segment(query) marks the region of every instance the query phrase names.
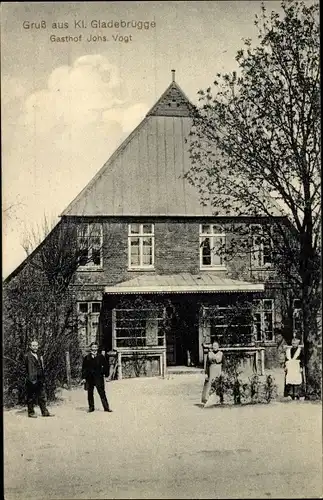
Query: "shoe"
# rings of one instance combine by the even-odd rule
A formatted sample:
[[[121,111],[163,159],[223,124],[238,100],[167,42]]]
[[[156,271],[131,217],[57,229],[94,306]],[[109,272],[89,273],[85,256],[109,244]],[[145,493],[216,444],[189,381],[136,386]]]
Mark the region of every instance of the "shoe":
[[[29,414],[28,417],[31,418],[37,418],[37,415],[35,414]]]
[[[113,412],[113,410],[109,408],[110,409],[104,409],[105,412]]]
[[[55,415],[53,414],[47,413],[42,415],[44,417],[52,417]]]
[[[94,409],[90,409],[86,412],[90,413],[96,411]]]

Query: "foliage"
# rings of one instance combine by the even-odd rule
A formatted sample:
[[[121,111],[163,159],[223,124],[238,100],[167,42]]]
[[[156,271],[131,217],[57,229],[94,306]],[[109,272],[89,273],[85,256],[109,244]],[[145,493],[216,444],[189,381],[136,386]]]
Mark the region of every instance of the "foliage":
[[[4,322],[4,384],[9,400],[13,392],[17,394],[17,402],[23,403],[25,395],[25,373],[24,356],[32,339],[38,339],[40,346],[40,351],[43,355],[46,375],[46,388],[48,400],[54,400],[57,386],[62,386],[66,381],[66,352],[69,351],[71,360],[72,376],[76,377],[75,368],[79,366],[80,354],[78,347],[76,320],[73,308],[73,296],[67,291],[58,297],[40,272],[30,268],[26,268],[5,287],[3,304],[4,308],[3,314]]]
[[[141,350],[138,350],[138,342],[136,342],[136,339],[132,339],[129,342],[128,348],[132,348],[132,354],[128,361],[132,368],[134,373],[135,377],[138,377],[142,375],[146,375],[146,368],[147,362],[149,358],[147,357],[146,353]]]
[[[243,373],[243,364],[245,360],[249,359],[249,357],[245,352],[241,351],[236,351],[238,352],[232,352],[228,355],[224,356],[223,366],[223,370],[230,376],[228,377],[237,378]]]
[[[25,233],[22,245],[29,259],[28,260],[33,268],[42,272],[45,276],[51,288],[58,294],[65,291],[73,281],[76,272],[80,266],[85,266],[92,263],[93,253],[95,251],[104,255],[105,259],[110,257],[112,252],[112,234],[105,234],[104,245],[97,236],[98,224],[94,223],[82,222],[76,221],[72,219],[63,219],[57,224],[51,223],[45,215],[41,227],[32,228],[30,231]],[[31,258],[35,252],[32,248],[36,248],[37,258]],[[118,252],[117,247],[113,251]]]
[[[101,230],[97,224],[86,221],[80,222],[70,218],[64,218],[56,225],[50,222],[45,216],[42,225],[27,232],[22,243],[27,255],[26,261],[4,282],[4,368],[5,392],[8,401],[13,399],[23,403],[25,395],[25,379],[24,356],[32,339],[36,338],[40,344],[40,350],[44,358],[47,395],[49,400],[54,399],[57,388],[61,386],[67,381],[66,364],[66,352],[70,355],[71,379],[79,379],[82,354],[79,344],[76,304],[76,297],[73,286],[77,271],[80,266],[91,264],[102,255],[105,259],[110,258],[113,252],[118,252],[118,245],[112,245],[112,233],[107,230],[102,243]],[[17,395],[12,398],[12,393]]]
[[[217,337],[216,336],[212,337],[213,341],[218,341],[220,345],[228,344],[229,345],[243,345],[252,344],[254,341],[254,335],[252,330],[253,312],[254,305],[252,300],[248,300],[247,298],[238,296],[236,300],[228,304],[224,307],[218,304],[208,306],[204,313],[203,319],[206,324],[215,325],[225,323],[226,326],[221,328],[221,336]]]
[[[163,332],[164,336],[170,326],[170,319],[168,315],[162,318],[161,314],[165,307],[169,306],[169,302],[164,303],[156,298],[155,300],[140,295],[130,299],[126,297],[122,297],[115,302],[116,313],[123,311],[123,316],[117,316],[116,323],[122,325],[122,347],[128,348],[128,355],[123,357],[122,364],[122,371],[123,377],[133,377],[146,376],[153,368],[153,362],[151,357],[146,351],[146,347],[155,347],[159,345],[159,340],[157,336],[153,335],[152,344],[150,345],[147,335],[147,322],[151,321],[155,324],[156,318],[159,318],[157,328],[157,335]],[[116,376],[117,370],[114,371]],[[105,321],[109,321],[108,317]]]
[[[288,294],[300,299],[302,304],[303,335],[308,395],[317,392],[315,360],[320,333],[316,323],[321,301],[321,218],[320,125],[319,5],[283,0],[281,4],[283,12],[282,18],[276,11],[268,14],[264,4],[255,22],[259,33],[257,46],[253,46],[251,40],[245,40],[245,47],[237,52],[238,73],[218,74],[213,86],[199,92],[201,105],[195,110],[189,144],[192,167],[185,177],[199,190],[202,203],[213,205],[215,215],[242,215],[261,225],[260,244],[270,239],[274,267],[281,282],[289,286]],[[252,252],[253,241],[248,225],[231,228],[235,236],[225,250],[228,259],[237,252]]]
[[[277,397],[277,386],[273,378],[269,375],[265,378],[254,375],[246,381],[242,379],[232,372],[228,373],[224,373],[216,378],[212,381],[210,395],[214,393],[220,398],[220,403],[233,404],[237,405],[242,404],[249,404],[268,403]]]
[[[3,335],[4,341],[4,385],[8,404],[13,399],[12,394],[16,395],[14,400],[19,403],[23,403],[25,399],[25,372],[24,357],[32,339],[37,339],[40,345],[40,352],[43,356],[46,376],[46,392],[49,400],[55,399],[56,389],[67,381],[66,364],[66,352],[69,352],[72,378],[77,378],[81,360],[81,354],[78,343],[77,322],[75,307],[75,297],[69,286],[75,274],[78,264],[79,258],[73,237],[74,227],[67,225],[59,224],[50,231],[49,224],[45,217],[43,228],[45,238],[43,242],[37,241],[36,232],[31,232],[30,236],[25,236],[24,245],[26,251],[29,256],[19,270],[4,283],[3,317],[4,321]],[[31,253],[31,248],[38,243],[37,250]]]

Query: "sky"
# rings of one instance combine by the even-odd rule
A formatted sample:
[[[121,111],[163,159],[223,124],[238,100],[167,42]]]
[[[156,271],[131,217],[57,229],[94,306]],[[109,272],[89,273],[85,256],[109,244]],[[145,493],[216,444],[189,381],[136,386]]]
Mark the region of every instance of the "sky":
[[[260,13],[261,1],[212,1],[115,2],[6,2],[1,5],[1,73],[2,171],[3,277],[7,277],[26,257],[22,244],[25,237],[34,229],[41,226],[45,216],[54,223],[62,212],[102,166],[117,147],[140,122],[171,82],[171,70],[176,69],[176,81],[191,101],[196,104],[198,100],[197,91],[211,86],[217,73],[236,70],[235,54],[243,45],[243,37],[257,41],[257,32],[254,23],[255,15]],[[265,1],[268,10],[280,11],[280,1]],[[106,28],[101,23],[122,22],[129,26]],[[72,37],[73,41],[66,41],[63,37]]]

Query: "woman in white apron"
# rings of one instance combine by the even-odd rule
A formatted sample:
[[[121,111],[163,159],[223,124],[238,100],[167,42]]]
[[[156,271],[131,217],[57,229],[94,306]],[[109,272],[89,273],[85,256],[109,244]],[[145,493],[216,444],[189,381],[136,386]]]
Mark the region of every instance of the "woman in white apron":
[[[304,360],[302,351],[299,345],[300,340],[296,338],[292,338],[292,346],[287,348],[286,352],[285,367],[285,383],[284,396],[286,397],[291,396],[294,401],[295,398],[299,399],[303,385],[303,372]]]
[[[202,403],[206,404],[208,400],[212,382],[215,378],[221,375],[222,373],[223,352],[220,350],[218,342],[213,342],[212,346],[212,350],[209,351],[206,360],[205,373],[206,375],[201,398]]]

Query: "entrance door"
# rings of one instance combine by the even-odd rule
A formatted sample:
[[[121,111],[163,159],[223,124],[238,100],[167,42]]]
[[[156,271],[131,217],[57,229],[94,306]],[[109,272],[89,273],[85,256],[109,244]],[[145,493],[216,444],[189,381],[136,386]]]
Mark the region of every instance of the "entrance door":
[[[176,365],[176,338],[174,330],[173,329],[167,333],[166,340],[166,357],[167,365]]]
[[[194,307],[194,303],[186,301],[184,298],[173,305],[172,318],[170,331],[168,333],[167,331],[166,342],[167,365],[188,365],[190,360],[195,365],[198,361],[198,328],[196,322],[196,308]]]

